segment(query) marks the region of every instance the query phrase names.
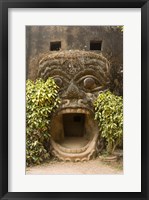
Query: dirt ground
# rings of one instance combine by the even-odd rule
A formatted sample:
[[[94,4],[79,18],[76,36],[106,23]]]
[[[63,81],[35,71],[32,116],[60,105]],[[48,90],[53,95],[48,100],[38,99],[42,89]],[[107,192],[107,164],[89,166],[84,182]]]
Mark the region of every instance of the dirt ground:
[[[96,158],[96,159],[84,162],[76,162],[78,163],[70,162],[62,162],[54,161],[54,160],[44,164],[36,166],[26,168],[26,174],[29,175],[52,175],[50,174],[58,175],[62,174],[64,175],[69,174],[73,175],[72,174],[76,175],[77,174],[123,174],[123,166],[122,161],[112,162],[102,162],[100,158]]]

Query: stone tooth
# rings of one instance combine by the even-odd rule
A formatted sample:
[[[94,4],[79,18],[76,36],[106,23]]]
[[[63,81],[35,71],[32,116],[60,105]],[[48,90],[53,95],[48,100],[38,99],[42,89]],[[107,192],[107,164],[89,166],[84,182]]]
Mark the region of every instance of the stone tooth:
[[[72,160],[70,158],[66,158],[65,160],[66,162],[70,162]]]
[[[87,158],[83,158],[82,161],[87,161]]]
[[[82,113],[82,109],[77,109],[77,113]]]
[[[74,109],[71,109],[71,113],[74,113]]]

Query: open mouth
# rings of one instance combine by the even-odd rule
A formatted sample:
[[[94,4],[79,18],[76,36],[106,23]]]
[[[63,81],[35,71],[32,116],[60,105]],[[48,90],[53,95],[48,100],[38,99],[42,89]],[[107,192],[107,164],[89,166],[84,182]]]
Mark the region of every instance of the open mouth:
[[[96,144],[98,136],[98,127],[95,120],[94,119],[94,114],[90,111],[84,108],[65,108],[57,113],[53,118],[51,124],[51,138],[52,154],[58,158],[58,159],[66,161],[83,161],[88,160],[95,156],[96,152]]]

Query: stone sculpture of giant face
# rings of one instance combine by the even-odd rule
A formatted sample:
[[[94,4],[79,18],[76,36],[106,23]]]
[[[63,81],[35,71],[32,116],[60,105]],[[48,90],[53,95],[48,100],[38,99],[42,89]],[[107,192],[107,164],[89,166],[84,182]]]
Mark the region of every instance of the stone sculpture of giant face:
[[[49,54],[42,59],[39,64],[39,69],[38,74],[40,78],[46,79],[49,77],[53,77],[56,83],[59,87],[59,95],[61,99],[61,104],[53,116],[51,124],[51,143],[53,155],[57,157],[62,160],[81,161],[90,159],[95,156],[99,146],[98,144],[99,132],[98,128],[97,123],[94,119],[94,110],[93,103],[101,91],[105,91],[108,87],[109,81],[109,64],[106,58],[105,59],[102,55],[91,52],[83,51],[79,51],[64,51]]]

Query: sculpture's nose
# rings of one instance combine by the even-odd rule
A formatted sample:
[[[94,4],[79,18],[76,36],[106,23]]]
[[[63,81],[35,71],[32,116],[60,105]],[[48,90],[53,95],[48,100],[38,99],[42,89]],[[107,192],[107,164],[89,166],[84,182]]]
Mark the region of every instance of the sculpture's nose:
[[[63,94],[62,96],[63,98],[74,99],[83,98],[83,92],[79,90],[77,86],[72,82],[71,82],[67,89]]]

